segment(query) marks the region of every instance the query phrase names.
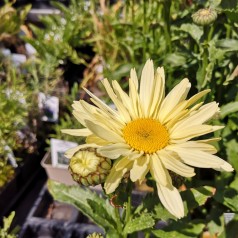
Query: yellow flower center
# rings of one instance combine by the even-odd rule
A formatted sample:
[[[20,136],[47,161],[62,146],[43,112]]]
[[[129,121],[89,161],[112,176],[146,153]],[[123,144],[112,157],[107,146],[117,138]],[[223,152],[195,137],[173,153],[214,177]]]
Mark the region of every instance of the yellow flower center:
[[[137,119],[135,120],[130,122],[124,127],[123,132],[123,136],[127,144],[128,144],[133,148],[136,150],[141,151],[145,153],[151,154],[163,148],[167,145],[168,145],[169,139],[169,134],[167,130],[159,121],[152,119]]]

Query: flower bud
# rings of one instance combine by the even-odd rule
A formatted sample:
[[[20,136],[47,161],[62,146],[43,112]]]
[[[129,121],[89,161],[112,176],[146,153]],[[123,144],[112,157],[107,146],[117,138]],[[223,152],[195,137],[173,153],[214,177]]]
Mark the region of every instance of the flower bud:
[[[86,237],[87,238],[103,238],[102,234],[101,233],[97,233],[95,232],[91,234]]]
[[[81,185],[88,186],[94,186],[101,183],[105,182],[105,180],[110,171],[111,167],[111,160],[107,158],[103,157],[97,153],[95,148],[82,148],[73,155],[70,161],[69,168],[69,170],[72,176],[73,180],[74,180]]]
[[[203,25],[208,25],[215,21],[217,17],[217,13],[215,9],[208,8],[206,8],[198,10],[196,13],[195,12],[192,16],[193,21],[195,24],[205,26]]]

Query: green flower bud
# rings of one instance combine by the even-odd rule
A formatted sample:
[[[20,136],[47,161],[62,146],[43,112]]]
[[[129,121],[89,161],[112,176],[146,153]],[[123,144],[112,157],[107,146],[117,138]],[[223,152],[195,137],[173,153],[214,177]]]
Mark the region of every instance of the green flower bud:
[[[101,183],[105,182],[105,180],[110,171],[111,167],[111,160],[107,158],[103,157],[97,153],[95,148],[82,148],[73,155],[70,161],[69,168],[69,170],[72,176],[73,180],[82,185],[87,186],[94,186]]]
[[[87,238],[103,238],[102,234],[101,233],[97,233],[95,232],[91,234],[86,237]]]
[[[206,9],[201,9],[197,11],[197,12],[192,15],[193,22],[198,25],[202,25],[202,26],[211,24],[212,23],[216,20],[217,16],[217,13],[215,9],[208,8]]]

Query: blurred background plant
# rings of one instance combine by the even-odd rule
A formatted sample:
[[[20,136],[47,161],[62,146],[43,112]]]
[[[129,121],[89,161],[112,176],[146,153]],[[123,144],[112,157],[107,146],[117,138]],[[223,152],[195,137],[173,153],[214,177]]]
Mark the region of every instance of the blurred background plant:
[[[0,183],[0,187],[3,187],[7,181],[11,179],[14,175],[14,171],[13,168],[17,166],[14,155],[14,151],[24,146],[20,141],[26,138],[21,138],[22,133],[21,130],[27,126],[28,120],[27,121],[29,107],[28,100],[29,93],[26,89],[23,81],[19,74],[17,74],[16,70],[8,65],[4,65],[7,67],[6,71],[6,75],[3,74],[3,70],[0,79],[0,118],[1,122],[0,129],[0,154],[1,158]],[[30,150],[30,144],[27,144],[28,149]],[[1,67],[5,67],[2,64]]]
[[[0,9],[0,16],[1,20],[0,27],[0,41],[4,39],[4,38],[8,38],[10,36],[17,34],[20,30],[21,26],[22,26],[29,11],[31,7],[31,5],[27,5],[21,8],[15,9],[17,8],[12,7],[12,6],[16,1],[17,0],[12,1],[4,0],[4,4],[5,3]]]
[[[88,46],[86,42],[86,39],[91,37],[92,22],[90,19],[90,15],[88,9],[88,2],[80,0],[81,1],[72,0],[67,8],[64,4],[53,0],[52,4],[56,9],[60,10],[60,14],[42,16],[39,18],[40,22],[43,26],[43,28],[32,24],[29,25],[32,31],[34,36],[33,38],[25,37],[24,40],[32,45],[36,50],[36,54],[37,60],[41,62],[41,69],[44,70],[44,76],[54,74],[56,68],[63,67],[65,75],[63,76],[67,77],[66,71],[71,64],[78,65],[87,65],[87,61],[89,58],[88,52],[85,50]],[[71,74],[70,76],[77,79],[79,76]],[[73,81],[69,77],[69,81]]]

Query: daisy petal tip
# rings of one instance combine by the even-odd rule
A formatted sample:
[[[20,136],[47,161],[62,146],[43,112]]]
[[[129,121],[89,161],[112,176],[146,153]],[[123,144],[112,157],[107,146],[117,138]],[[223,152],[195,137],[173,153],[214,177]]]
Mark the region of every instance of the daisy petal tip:
[[[231,172],[235,171],[234,170],[234,169],[229,163],[225,162],[225,163],[221,165],[221,167],[222,171]]]

